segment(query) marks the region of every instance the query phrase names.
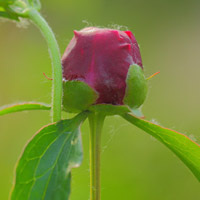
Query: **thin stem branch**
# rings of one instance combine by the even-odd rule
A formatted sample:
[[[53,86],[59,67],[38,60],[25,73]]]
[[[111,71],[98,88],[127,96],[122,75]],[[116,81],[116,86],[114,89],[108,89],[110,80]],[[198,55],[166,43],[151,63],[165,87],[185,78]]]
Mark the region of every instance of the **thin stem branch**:
[[[60,120],[61,118],[61,113],[62,93],[62,68],[60,54],[59,48],[54,34],[48,24],[38,11],[34,9],[31,9],[28,14],[29,14],[29,18],[35,23],[42,33],[44,37],[45,38],[49,48],[50,55],[52,62],[53,85],[52,88],[52,121],[55,122]]]
[[[101,196],[100,194],[101,190],[100,179],[100,164],[101,144],[101,134],[105,116],[99,113],[93,113],[89,115],[90,133],[90,200],[100,200]]]

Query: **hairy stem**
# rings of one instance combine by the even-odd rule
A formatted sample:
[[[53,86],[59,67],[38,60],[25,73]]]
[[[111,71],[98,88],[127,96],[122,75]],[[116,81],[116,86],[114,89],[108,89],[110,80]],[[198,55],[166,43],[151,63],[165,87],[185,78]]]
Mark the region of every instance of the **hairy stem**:
[[[62,68],[60,54],[59,48],[54,34],[52,30],[49,26],[48,24],[38,11],[34,9],[31,9],[28,14],[29,14],[29,18],[33,21],[40,30],[45,38],[49,48],[50,55],[52,62],[53,85],[52,88],[52,121],[55,122],[60,120],[61,118],[61,113],[62,93]]]
[[[100,194],[101,190],[100,179],[100,164],[101,144],[101,134],[105,116],[99,113],[93,113],[89,115],[90,133],[90,200],[100,200],[101,196]]]

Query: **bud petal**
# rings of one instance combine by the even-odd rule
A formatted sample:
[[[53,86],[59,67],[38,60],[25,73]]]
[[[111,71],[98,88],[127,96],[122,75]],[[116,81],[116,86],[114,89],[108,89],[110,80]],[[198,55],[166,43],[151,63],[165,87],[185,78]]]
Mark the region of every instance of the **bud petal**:
[[[78,81],[84,83],[98,95],[96,99],[90,94],[93,97],[88,97],[87,101],[90,99],[90,104],[103,104],[122,105],[126,104],[132,108],[138,108],[143,103],[146,93],[145,79],[143,73],[143,69],[141,57],[138,44],[133,34],[129,31],[122,31],[104,28],[88,27],[79,31],[74,31],[74,36],[70,42],[62,58],[63,72],[63,78],[68,81],[67,86],[72,81]],[[65,98],[69,98],[69,95],[64,95],[64,106],[71,107],[66,104],[70,102],[71,105],[76,103],[72,99],[66,101]],[[78,110],[82,109],[89,106],[89,102],[84,102],[82,106],[80,101],[77,106],[81,106]],[[79,94],[70,95],[78,98],[82,98]],[[80,93],[80,89],[73,88]],[[85,97],[81,100],[85,101]],[[137,66],[135,67],[129,67],[131,66]],[[63,92],[67,92],[67,88],[66,90]]]

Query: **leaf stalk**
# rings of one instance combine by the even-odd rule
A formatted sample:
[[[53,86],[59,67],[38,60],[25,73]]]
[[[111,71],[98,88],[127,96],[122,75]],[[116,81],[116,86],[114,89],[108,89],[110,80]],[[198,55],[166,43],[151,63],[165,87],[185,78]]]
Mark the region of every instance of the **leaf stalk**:
[[[60,53],[58,45],[54,34],[52,30],[46,21],[40,14],[37,10],[33,9],[30,9],[28,13],[29,17],[35,24],[40,30],[45,38],[49,49],[50,55],[52,62],[52,71],[53,77],[52,84],[52,121],[55,122],[61,120],[61,115],[62,95],[62,69]]]

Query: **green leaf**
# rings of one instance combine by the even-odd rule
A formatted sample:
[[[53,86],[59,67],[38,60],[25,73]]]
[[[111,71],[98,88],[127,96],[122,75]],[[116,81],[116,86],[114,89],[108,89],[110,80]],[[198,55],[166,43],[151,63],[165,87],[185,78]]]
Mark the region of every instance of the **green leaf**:
[[[3,11],[4,12],[0,11],[0,17],[9,18],[10,19],[17,20],[18,22],[18,17],[17,16],[13,14],[8,12],[7,10],[7,12]],[[1,7],[0,6],[0,8],[1,8]]]
[[[0,0],[0,17],[3,17],[18,21],[20,16],[21,17],[29,18],[29,11],[33,9],[38,10],[40,10],[41,6],[40,1],[38,0]]]
[[[7,6],[12,4],[17,0],[0,0],[0,7],[1,7]]]
[[[0,17],[9,18],[9,19],[18,20],[18,16],[14,13],[12,11],[9,6],[13,4],[14,4],[15,0],[0,0]]]
[[[143,119],[141,119],[129,114],[123,114],[122,117],[131,123],[135,125],[141,129],[145,131],[160,141],[164,144],[176,154],[188,167],[193,173],[200,182],[200,146],[196,143],[186,136],[180,133],[161,126],[148,121]]]
[[[80,124],[87,118],[88,114],[87,112],[84,112],[71,119],[67,120],[62,120],[56,123],[43,127],[33,138],[28,144],[25,149],[18,163],[16,171],[16,176],[14,188],[11,196],[11,200],[67,200],[69,197],[70,191],[71,169],[79,166],[82,160],[82,152],[79,128]]]
[[[0,108],[0,116],[3,115],[16,112],[31,110],[49,110],[52,108],[48,105],[43,103],[27,102],[22,103],[10,105],[7,105]]]
[[[40,10],[41,9],[41,5],[40,0],[28,0],[29,5],[37,10]],[[26,0],[24,0],[24,1],[25,1]]]

